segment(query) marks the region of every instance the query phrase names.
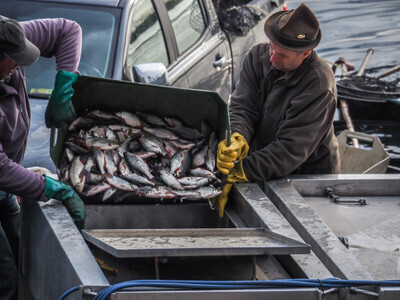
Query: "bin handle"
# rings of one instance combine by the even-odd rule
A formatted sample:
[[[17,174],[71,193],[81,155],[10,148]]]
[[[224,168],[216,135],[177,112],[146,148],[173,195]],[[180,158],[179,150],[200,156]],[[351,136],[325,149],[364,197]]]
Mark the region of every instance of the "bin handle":
[[[351,133],[347,133],[347,137],[350,138],[355,138],[365,142],[368,142],[373,143],[374,141],[374,139],[372,138],[359,135],[353,133],[353,132]]]

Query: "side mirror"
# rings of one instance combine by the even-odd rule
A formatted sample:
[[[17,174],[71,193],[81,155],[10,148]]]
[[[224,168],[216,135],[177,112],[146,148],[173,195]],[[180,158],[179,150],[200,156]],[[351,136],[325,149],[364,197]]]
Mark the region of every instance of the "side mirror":
[[[143,64],[134,65],[133,68],[134,81],[143,83],[159,85],[167,85],[168,79],[167,69],[163,63],[147,63]]]

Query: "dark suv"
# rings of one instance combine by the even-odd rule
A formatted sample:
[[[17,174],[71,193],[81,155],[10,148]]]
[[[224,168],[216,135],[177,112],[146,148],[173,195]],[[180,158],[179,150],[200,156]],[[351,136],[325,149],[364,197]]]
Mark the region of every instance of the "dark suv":
[[[77,21],[81,25],[83,32],[83,48],[79,71],[84,75],[180,87],[211,90],[216,92],[227,101],[236,81],[242,60],[251,46],[266,39],[263,30],[263,22],[273,11],[283,8],[283,1],[255,0],[249,3],[244,0],[216,1],[208,0],[60,0],[56,1],[40,0],[0,0],[0,14],[21,21],[42,18],[53,18],[62,17]],[[23,165],[48,167],[53,173],[55,169],[49,155],[49,129],[45,128],[44,113],[48,98],[53,88],[55,72],[55,59],[40,58],[38,62],[26,68],[27,78],[27,87],[30,98],[32,119],[27,151]],[[256,22],[244,31],[230,32],[223,27],[242,23],[247,25],[250,19]],[[238,19],[233,19],[232,15],[226,14],[225,20],[221,20],[222,13],[236,11]],[[233,8],[226,8],[227,4],[231,4]]]

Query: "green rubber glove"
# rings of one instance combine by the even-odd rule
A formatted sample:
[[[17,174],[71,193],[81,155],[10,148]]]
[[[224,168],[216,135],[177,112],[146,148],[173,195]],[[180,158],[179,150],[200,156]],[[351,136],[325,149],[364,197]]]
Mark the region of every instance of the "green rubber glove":
[[[63,122],[69,123],[76,119],[76,114],[71,99],[73,95],[74,91],[71,85],[78,80],[79,75],[69,72],[61,70],[57,70],[54,87],[47,106],[45,114],[45,122],[47,127],[49,128],[53,126],[60,128]]]
[[[52,198],[61,201],[66,208],[69,213],[74,220],[75,224],[80,231],[84,228],[85,218],[85,207],[83,202],[72,188],[65,184],[48,176],[45,175],[46,180],[45,183],[45,194],[49,199]]]

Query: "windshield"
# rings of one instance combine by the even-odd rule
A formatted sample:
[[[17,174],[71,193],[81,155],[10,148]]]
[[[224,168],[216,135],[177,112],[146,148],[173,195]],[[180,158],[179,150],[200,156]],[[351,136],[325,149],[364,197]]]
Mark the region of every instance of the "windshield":
[[[0,1],[0,9],[1,15],[21,21],[26,21],[41,18],[58,18],[60,17],[76,21],[82,27],[83,37],[83,43],[81,61],[79,66],[79,70],[82,75],[86,75],[100,77],[111,77],[112,67],[112,63],[114,59],[117,35],[120,10],[114,8],[97,6],[73,5],[63,5],[60,3],[55,4],[48,2],[43,3],[23,1],[8,1]],[[55,58],[47,58],[42,57],[34,64],[25,68],[26,72],[28,93],[32,96],[48,98],[53,88],[56,67]]]

